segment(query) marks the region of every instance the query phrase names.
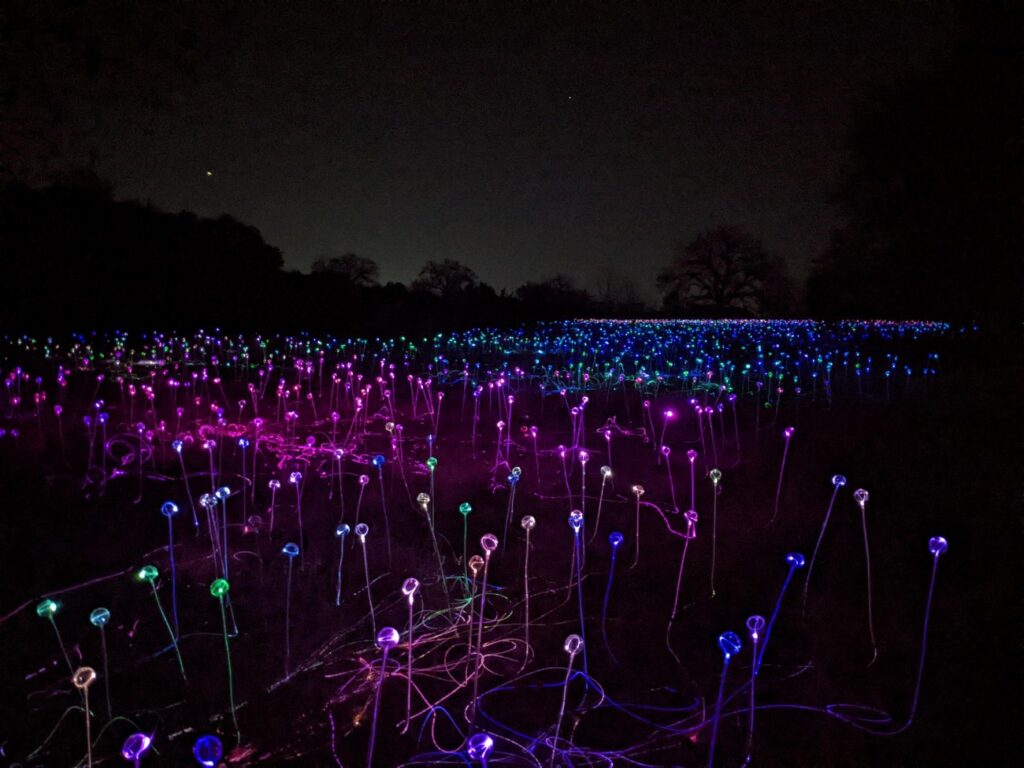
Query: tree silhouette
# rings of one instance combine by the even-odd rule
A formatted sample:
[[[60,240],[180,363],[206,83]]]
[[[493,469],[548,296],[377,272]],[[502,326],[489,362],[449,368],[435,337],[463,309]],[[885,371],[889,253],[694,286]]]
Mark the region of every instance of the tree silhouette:
[[[445,298],[451,298],[479,285],[479,280],[475,272],[470,268],[453,259],[445,259],[441,262],[433,261],[428,261],[420,271],[412,286],[413,290],[432,293]]]
[[[379,267],[374,260],[351,253],[347,253],[339,257],[319,258],[312,263],[311,270],[313,274],[328,276],[347,286],[356,287],[368,287],[377,285],[379,273]]]
[[[587,291],[576,288],[571,277],[563,274],[558,274],[541,281],[528,281],[515,290],[515,296],[521,302],[526,313],[530,317],[550,319],[560,319],[592,314],[593,302]]]
[[[843,220],[808,281],[807,302],[812,313],[825,317],[873,316],[948,319],[1007,319],[1020,315],[1022,274],[1021,180],[1024,176],[1021,160],[1019,71],[1020,65],[1018,27],[992,12],[997,3],[965,6],[965,38],[944,50],[927,71],[893,86],[870,93],[850,138],[851,163],[834,198]]]
[[[717,316],[756,315],[779,310],[784,303],[788,282],[785,268],[780,260],[769,255],[758,240],[747,235],[735,227],[720,227],[701,234],[689,244],[678,248],[674,260],[659,273],[657,280],[666,312],[695,312]]]

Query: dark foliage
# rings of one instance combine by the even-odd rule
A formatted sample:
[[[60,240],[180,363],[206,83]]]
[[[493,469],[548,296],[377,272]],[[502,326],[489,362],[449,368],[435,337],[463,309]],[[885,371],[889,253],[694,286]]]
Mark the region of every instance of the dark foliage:
[[[852,161],[835,198],[846,223],[833,234],[831,245],[819,260],[808,284],[808,309],[817,317],[882,316],[968,320],[1019,317],[1022,297],[1021,158],[1020,54],[1017,26],[994,11],[999,4],[980,4],[972,13],[963,41],[945,52],[929,71],[898,85],[877,92],[863,105],[861,117],[851,136]]]
[[[428,262],[410,288],[400,283],[378,284],[379,265],[367,257],[352,254],[316,260],[311,274],[283,270],[281,251],[265,242],[259,231],[228,216],[208,220],[189,213],[170,214],[138,203],[112,200],[110,189],[90,175],[68,179],[64,185],[38,189],[12,184],[0,188],[0,250],[4,255],[7,290],[0,305],[0,320],[5,328],[47,331],[98,328],[125,329],[207,327],[253,331],[325,330],[341,334],[377,335],[444,330],[474,325],[503,325],[534,319],[642,314],[643,307],[598,300],[561,278],[524,285],[513,297],[481,282],[471,268],[452,260]]]

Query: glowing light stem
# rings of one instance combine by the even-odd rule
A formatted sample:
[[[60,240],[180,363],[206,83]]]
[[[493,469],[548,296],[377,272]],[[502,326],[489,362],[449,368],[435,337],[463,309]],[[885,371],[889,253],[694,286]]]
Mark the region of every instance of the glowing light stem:
[[[861,518],[865,557],[867,598],[868,626],[870,639],[872,647],[872,656],[871,660],[868,664],[869,667],[877,660],[878,652],[873,623],[872,587],[871,572],[871,564],[867,529],[866,524],[866,518],[865,503],[859,503]]]
[[[81,687],[84,701],[84,712],[87,746],[87,764],[88,768],[92,768],[93,764],[91,733],[91,722],[89,705],[88,686]]]
[[[370,577],[369,573],[368,560],[366,545],[365,536],[359,536],[362,550],[364,566],[364,571],[366,586],[367,599],[370,613],[372,631],[375,638],[377,634],[375,611],[372,599]]]
[[[728,652],[723,654],[723,666],[715,709],[714,715],[712,721],[712,734],[709,749],[707,768],[713,768],[715,749],[717,740],[718,728],[722,702],[724,694],[724,688],[731,656]]]
[[[635,519],[635,532],[634,536],[635,544],[635,553],[634,560],[630,568],[631,570],[637,567],[639,561],[640,553],[640,494],[636,492]]]
[[[293,566],[294,557],[288,556],[288,567],[286,587],[285,635],[285,676],[289,678],[291,673],[290,662],[290,611],[291,589]]]
[[[187,679],[184,666],[183,661],[175,634],[171,626],[167,616],[163,608],[156,588],[155,581],[150,581],[151,590],[159,612],[173,645],[183,680],[187,685]]]
[[[569,507],[571,509],[573,505],[572,498],[572,493],[566,463],[565,451],[563,449],[560,453],[563,475],[566,487]]]
[[[474,682],[472,706],[472,724],[475,728],[478,708],[478,698],[479,680],[483,661],[482,650],[482,637],[485,615],[486,600],[489,566],[491,552],[485,549],[480,606],[478,622],[477,641],[475,657]]]
[[[717,479],[713,483],[712,525],[712,548],[711,559],[710,590],[711,598],[714,598],[716,593],[714,584],[716,567],[717,537],[717,499],[720,489]]]
[[[779,475],[775,497],[772,517],[770,522],[774,522],[778,513],[780,499],[784,473],[791,437],[794,431],[791,426],[784,431],[785,444],[780,467]]]
[[[194,521],[195,533],[198,537],[199,529],[199,522],[194,500],[190,488],[187,471],[182,454],[180,450],[176,450],[182,471],[182,475],[187,496],[189,500]]]
[[[753,675],[758,676],[765,652],[767,648],[771,633],[779,613],[784,595],[792,578],[794,571],[798,568],[802,566],[802,557],[798,560],[793,560],[786,556],[790,566],[786,577],[780,590],[764,634],[764,640],[760,653],[756,658]]]
[[[688,457],[690,469],[691,504],[690,509],[696,509],[695,496],[696,489],[695,478],[695,470],[696,452],[689,452]]]
[[[708,417],[708,425],[711,438],[712,450],[715,466],[719,466],[719,460],[717,450],[717,445],[715,437],[713,421],[714,407],[708,407],[704,410]]]
[[[229,704],[236,737],[236,743],[240,743],[241,739],[237,718],[233,687],[233,668],[230,650],[229,638],[226,620],[227,619],[223,596],[218,598],[222,622],[222,632],[225,648],[228,679]]]
[[[552,751],[549,766],[553,768],[558,749],[557,744],[559,737],[562,722],[564,718],[567,700],[568,686],[572,673],[573,663],[576,653],[570,653],[566,671],[566,675],[563,684],[563,693],[560,708],[552,741]]]
[[[381,670],[377,685],[377,689],[375,695],[374,707],[371,725],[371,731],[367,754],[366,766],[373,766],[373,755],[375,746],[377,722],[382,694],[383,685],[387,672],[387,666],[388,652],[390,647],[387,643],[381,646],[382,651]]]
[[[584,674],[588,674],[588,664],[585,628],[585,620],[583,603],[581,569],[582,561],[582,552],[580,530],[574,531],[574,544],[577,554],[575,559],[576,563],[576,585],[578,600],[578,605],[580,624],[580,634],[583,641],[582,645],[583,665]]]
[[[526,536],[526,541],[524,559],[524,575],[523,579],[524,587],[524,630],[525,658],[528,658],[531,650],[529,637],[530,633],[529,588],[529,564],[530,542],[530,532],[531,528],[525,528]]]
[[[103,624],[98,627],[101,635],[101,646],[105,695],[107,710],[107,717],[108,721],[112,719],[112,711],[109,680],[109,672],[107,644],[105,634],[105,628]]]
[[[407,676],[406,714],[405,723],[407,729],[411,719],[412,685],[412,675],[414,648],[414,635],[413,616],[415,592],[408,594],[408,643]]]
[[[592,533],[588,541],[588,545],[592,544],[598,532],[602,506],[606,483],[609,476],[609,473],[602,472],[602,481],[599,492],[598,504]]]
[[[344,552],[344,543],[345,535],[338,536],[339,542],[339,561],[337,570],[336,587],[336,600],[335,605],[339,607],[341,602],[342,582],[342,572]]]
[[[61,635],[51,612],[47,617],[56,635],[60,649],[70,672],[73,676],[75,669],[71,662]]]
[[[174,557],[174,551],[172,515],[167,515],[168,529],[168,535],[169,543],[168,547],[171,576],[172,612],[174,627],[174,634],[175,638],[180,638],[176,586],[176,567]]]
[[[757,671],[756,664],[752,662],[749,686],[748,729],[746,744],[746,757],[744,765],[749,764],[752,756],[752,751],[755,720],[755,690],[757,675]],[[757,632],[753,632],[751,636],[753,658],[756,660],[758,653],[759,636]]]
[[[678,505],[676,497],[676,493],[674,483],[671,467],[670,454],[663,450],[662,452],[665,458],[667,476],[669,485],[673,508],[678,510]]]
[[[810,560],[803,590],[802,605],[802,612],[805,613],[808,596],[810,579],[816,559],[819,550],[829,522],[831,513],[841,485],[834,482],[834,489],[827,508],[825,517]]]
[[[930,581],[923,624],[920,656],[912,701],[909,714],[906,722],[897,732],[901,732],[910,726],[915,716],[918,703],[927,646],[927,637],[934,591],[936,580],[939,557],[945,550],[945,540],[937,537],[943,544],[943,549],[933,552],[933,566]]]
[[[677,580],[673,605],[666,631],[666,646],[678,663],[681,663],[675,653],[671,646],[670,637],[671,629],[677,614],[686,557],[689,544],[691,540],[689,537],[684,540],[684,546],[681,557],[679,570],[677,576]]]
[[[386,501],[386,495],[383,474],[383,465],[378,466],[378,474],[381,493],[381,502],[385,525],[388,560],[388,567],[390,568],[392,564],[392,552],[391,537],[389,519]]]
[[[606,632],[606,626],[607,612],[612,585],[614,576],[617,552],[619,545],[612,543],[610,566],[602,607],[601,624],[601,629],[602,637],[605,647],[615,664],[618,665],[618,660],[611,649]]]

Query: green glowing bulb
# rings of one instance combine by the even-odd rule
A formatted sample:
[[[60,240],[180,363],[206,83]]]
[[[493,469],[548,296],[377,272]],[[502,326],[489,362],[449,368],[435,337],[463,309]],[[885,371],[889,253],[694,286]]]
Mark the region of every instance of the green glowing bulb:
[[[44,618],[50,618],[57,612],[59,607],[57,603],[50,599],[45,599],[37,605],[36,610],[38,616]]]
[[[229,582],[226,579],[220,578],[211,583],[210,590],[211,595],[217,598],[221,598],[226,594],[227,594],[230,588]]]
[[[152,565],[145,565],[136,572],[136,578],[141,581],[152,583],[157,579],[159,573],[156,567]]]
[[[429,457],[426,461],[427,467],[432,471],[437,467],[438,461],[436,457]]]
[[[463,516],[467,516],[472,510],[471,505],[467,502],[462,502],[459,507],[459,511]]]

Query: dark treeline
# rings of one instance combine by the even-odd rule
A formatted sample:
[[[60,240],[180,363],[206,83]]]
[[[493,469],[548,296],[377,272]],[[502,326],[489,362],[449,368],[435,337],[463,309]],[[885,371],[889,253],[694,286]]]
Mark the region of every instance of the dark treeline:
[[[284,270],[281,251],[265,242],[257,229],[226,216],[208,220],[187,212],[170,214],[136,202],[115,201],[100,184],[74,183],[35,189],[13,183],[0,187],[0,251],[3,255],[5,288],[0,314],[4,329],[120,328],[124,329],[213,327],[262,330],[326,330],[373,335],[580,316],[635,316],[648,310],[637,302],[600,301],[561,276],[526,284],[513,293],[500,292],[480,281],[471,269],[455,261],[428,262],[412,285],[376,282],[378,267],[372,260],[350,254],[314,263],[311,274]]]

